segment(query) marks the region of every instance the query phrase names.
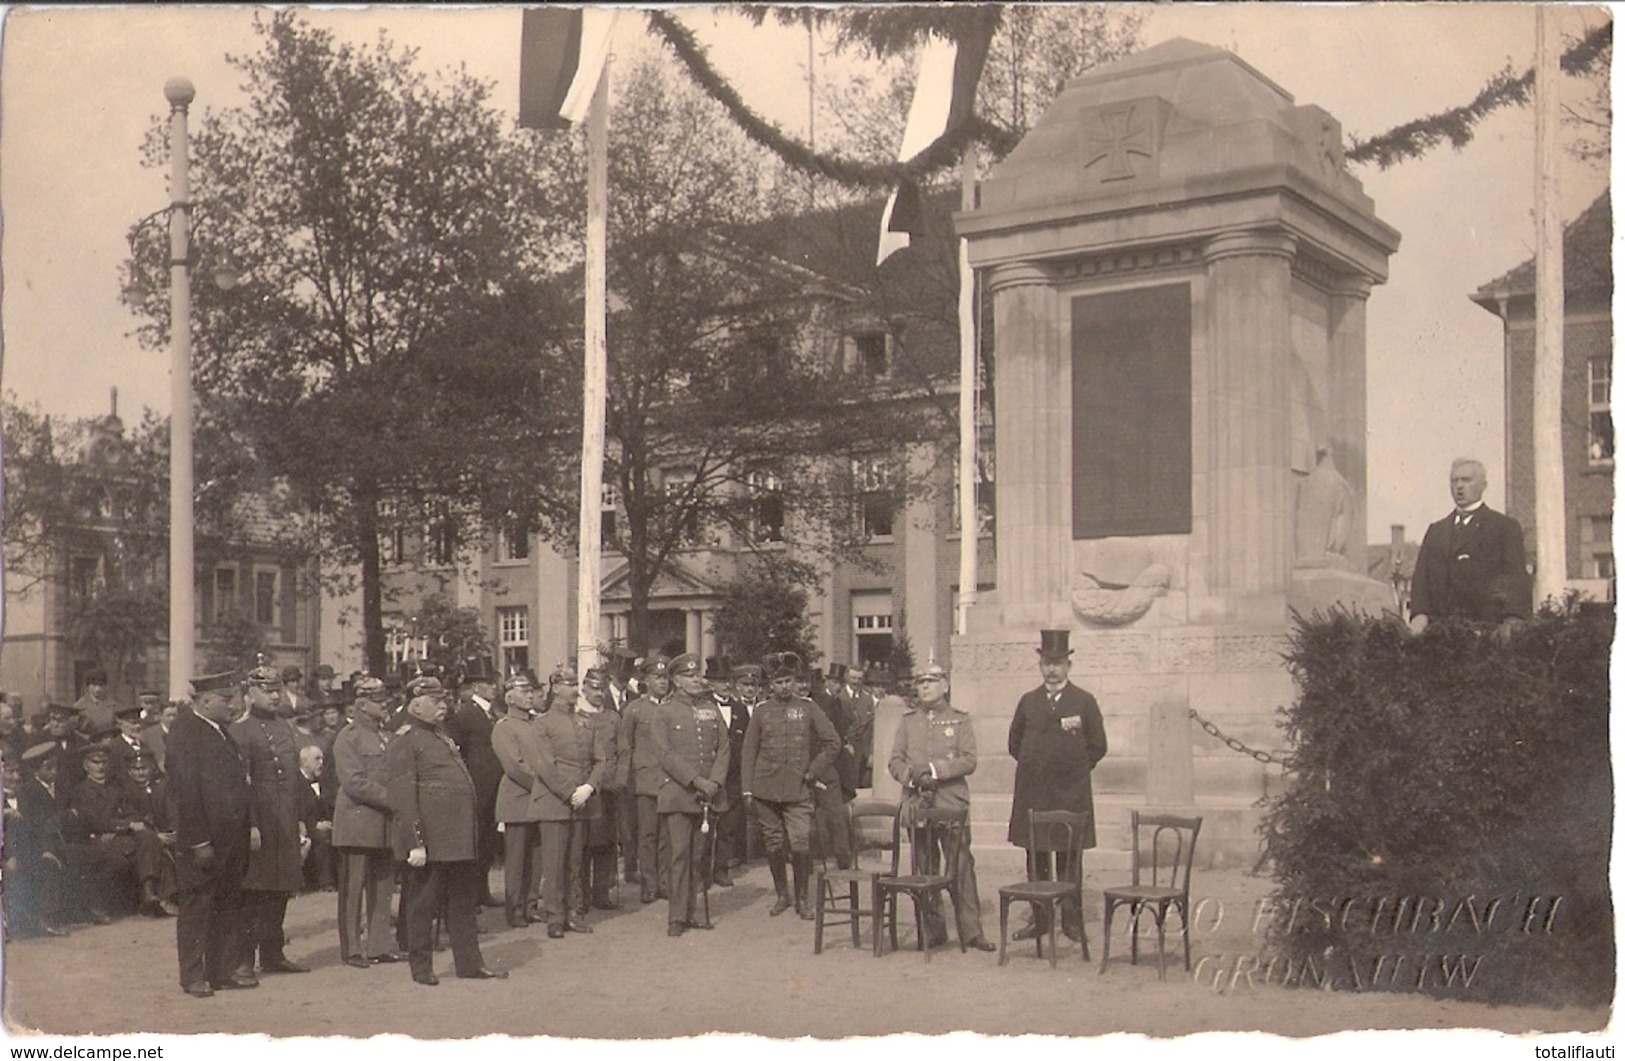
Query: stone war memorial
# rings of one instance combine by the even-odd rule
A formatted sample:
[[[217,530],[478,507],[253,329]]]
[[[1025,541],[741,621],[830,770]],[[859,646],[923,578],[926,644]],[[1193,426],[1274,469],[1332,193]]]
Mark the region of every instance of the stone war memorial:
[[[1366,456],[1366,300],[1400,242],[1343,163],[1341,125],[1322,108],[1302,103],[1233,53],[1179,38],[1072,80],[1013,152],[982,183],[979,205],[955,218],[992,302],[998,498],[996,590],[983,595],[953,653],[955,695],[975,713],[984,762],[972,779],[980,829],[1002,831],[1015,765],[1003,750],[1017,697],[1036,684],[1039,629],[1070,628],[1074,679],[1099,697],[1112,750],[1094,772],[1101,868],[1127,864],[1130,807],[1202,814],[1199,862],[1251,866],[1259,854],[1256,801],[1277,782],[1279,768],[1231,749],[1198,726],[1192,710],[1252,749],[1279,749],[1275,711],[1294,695],[1282,658],[1293,610],[1306,615],[1338,605],[1375,614],[1394,607],[1390,587],[1364,577]]]

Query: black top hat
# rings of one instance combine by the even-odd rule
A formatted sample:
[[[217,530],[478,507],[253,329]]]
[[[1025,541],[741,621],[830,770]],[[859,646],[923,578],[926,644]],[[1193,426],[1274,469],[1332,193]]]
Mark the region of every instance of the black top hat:
[[[706,657],[704,678],[711,681],[729,681],[731,673],[731,667],[729,662],[726,658],[716,657]]]
[[[495,684],[499,678],[493,659],[488,655],[479,655],[466,658],[462,664],[463,682],[481,682]]]
[[[848,669],[846,664],[835,662],[831,662],[828,666],[826,677],[831,680],[840,681],[844,681]]]
[[[1069,645],[1069,637],[1070,631],[1066,629],[1044,629],[1040,631],[1041,641],[1038,651],[1041,660],[1059,660],[1071,658],[1072,651]]]

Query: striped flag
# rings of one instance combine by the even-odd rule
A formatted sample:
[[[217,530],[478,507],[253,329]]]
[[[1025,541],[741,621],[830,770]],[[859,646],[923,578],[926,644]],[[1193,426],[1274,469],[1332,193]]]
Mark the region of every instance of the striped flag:
[[[961,45],[933,38],[921,47],[919,72],[898,157],[900,162],[907,162],[950,129],[970,116],[990,41],[983,39]],[[915,181],[905,181],[891,194],[883,214],[876,264],[881,264],[889,255],[909,245],[910,233],[923,234],[924,228],[920,188]]]
[[[559,130],[584,120],[600,75],[606,62],[618,11],[593,8],[542,8],[524,10],[522,18],[520,77],[519,126],[525,128]]]

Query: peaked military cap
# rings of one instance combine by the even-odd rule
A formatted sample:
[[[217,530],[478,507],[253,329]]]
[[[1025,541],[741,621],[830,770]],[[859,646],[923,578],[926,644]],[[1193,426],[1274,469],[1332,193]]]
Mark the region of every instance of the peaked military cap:
[[[671,660],[669,668],[671,676],[692,676],[696,677],[701,675],[701,663],[699,657],[695,654],[685,652]]]

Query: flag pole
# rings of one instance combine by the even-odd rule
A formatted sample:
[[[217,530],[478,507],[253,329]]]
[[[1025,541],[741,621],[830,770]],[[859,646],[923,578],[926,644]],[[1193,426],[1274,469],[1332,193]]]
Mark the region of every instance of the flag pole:
[[[967,634],[969,609],[978,601],[977,580],[979,533],[979,510],[977,504],[977,341],[974,310],[975,277],[969,263],[967,239],[957,240],[959,285],[958,324],[960,345],[959,446],[960,565],[956,620],[956,634]],[[975,185],[978,154],[975,143],[966,146],[962,159],[961,190],[961,210],[975,209]]]
[[[606,315],[608,67],[606,63],[596,84],[586,123],[587,167],[587,219],[586,223],[583,422],[578,548],[577,664],[583,670],[596,665],[600,608],[601,564],[601,504],[604,448],[607,360]]]
[[[1551,13],[1541,4],[1536,9],[1537,56],[1535,65],[1536,141],[1536,278],[1533,401],[1533,449],[1535,480],[1535,605],[1563,595],[1567,578],[1565,490],[1562,444],[1562,403],[1564,315],[1563,231],[1559,191],[1560,144],[1559,63],[1561,41]]]

